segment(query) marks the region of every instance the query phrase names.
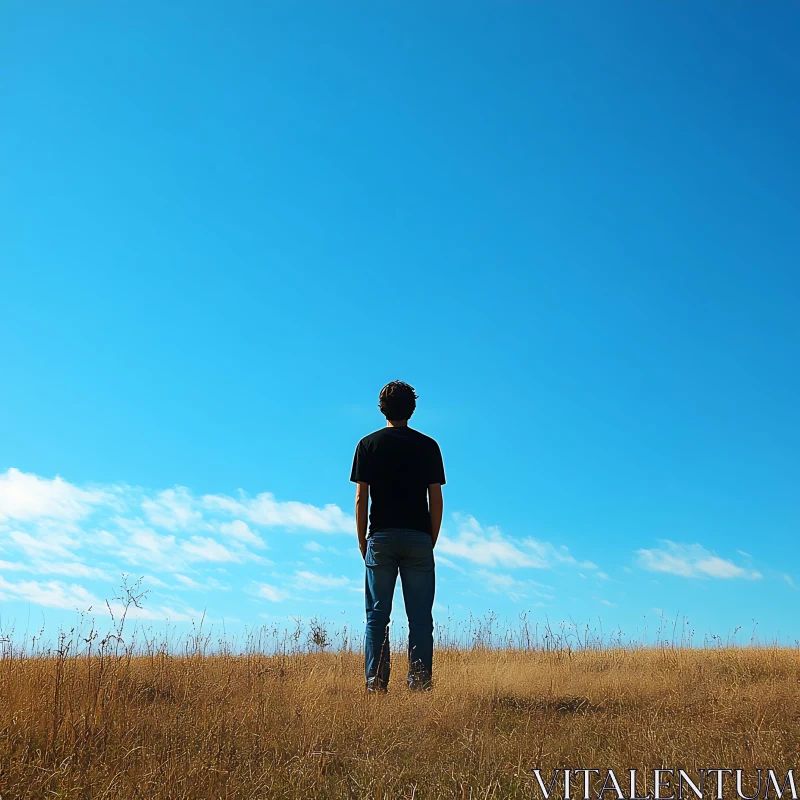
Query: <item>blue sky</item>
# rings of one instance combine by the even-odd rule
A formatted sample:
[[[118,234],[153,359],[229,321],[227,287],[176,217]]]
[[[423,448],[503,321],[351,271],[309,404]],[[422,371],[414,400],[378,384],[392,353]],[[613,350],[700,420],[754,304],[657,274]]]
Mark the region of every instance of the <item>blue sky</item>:
[[[335,3],[10,3],[0,13],[1,152],[0,353],[0,624],[58,626],[114,592],[121,572],[146,576],[146,619],[187,625],[200,614],[229,631],[317,615],[358,627],[363,619],[363,566],[356,546],[350,466],[357,439],[385,424],[376,406],[379,388],[394,378],[411,382],[421,398],[411,425],[438,439],[447,471],[443,533],[437,548],[437,623],[494,612],[514,623],[522,610],[535,620],[591,622],[634,636],[679,613],[701,634],[751,633],[792,641],[799,637],[800,404],[799,150],[800,8],[787,4]]]

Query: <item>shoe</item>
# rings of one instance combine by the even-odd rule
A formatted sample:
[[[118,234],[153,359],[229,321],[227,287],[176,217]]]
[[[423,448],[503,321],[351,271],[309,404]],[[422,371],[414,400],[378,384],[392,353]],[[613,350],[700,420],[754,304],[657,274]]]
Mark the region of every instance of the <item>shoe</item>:
[[[385,683],[375,677],[367,679],[366,684],[366,692],[373,694],[388,694],[388,687]]]
[[[430,677],[423,675],[412,674],[407,677],[407,686],[412,691],[432,691],[432,681]]]

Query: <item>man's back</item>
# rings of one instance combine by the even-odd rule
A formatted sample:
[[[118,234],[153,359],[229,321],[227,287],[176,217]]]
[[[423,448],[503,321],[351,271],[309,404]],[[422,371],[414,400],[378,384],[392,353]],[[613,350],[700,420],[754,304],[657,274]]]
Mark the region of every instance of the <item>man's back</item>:
[[[362,438],[356,448],[349,480],[356,482],[355,517],[359,548],[365,564],[365,595],[366,629],[364,645],[366,688],[371,692],[387,690],[390,673],[390,649],[388,645],[388,631],[396,578],[400,575],[408,621],[408,646],[409,668],[406,685],[413,690],[429,690],[432,686],[433,652],[433,607],[435,592],[435,561],[433,553],[439,533],[443,513],[442,486],[446,481],[439,443],[406,424],[415,410],[417,396],[413,387],[403,381],[392,381],[380,390],[379,407],[388,425]]]
[[[430,437],[406,425],[384,427],[362,438],[356,447],[350,481],[369,483],[371,504],[369,519],[369,534],[389,528],[406,528],[424,531],[431,534],[431,524],[427,493],[429,484],[446,484],[441,452],[438,443]]]

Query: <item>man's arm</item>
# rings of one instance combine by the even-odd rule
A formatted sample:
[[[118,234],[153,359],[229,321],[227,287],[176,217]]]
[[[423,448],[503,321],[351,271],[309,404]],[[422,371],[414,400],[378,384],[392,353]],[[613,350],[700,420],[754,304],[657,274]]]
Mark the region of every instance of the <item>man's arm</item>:
[[[369,484],[365,482],[357,482],[356,491],[355,510],[358,544],[363,558],[365,559],[367,546],[368,508],[369,488]]]
[[[443,514],[443,506],[442,485],[439,483],[428,484],[429,503],[431,522],[431,529],[433,544],[434,548],[438,537],[441,525]]]

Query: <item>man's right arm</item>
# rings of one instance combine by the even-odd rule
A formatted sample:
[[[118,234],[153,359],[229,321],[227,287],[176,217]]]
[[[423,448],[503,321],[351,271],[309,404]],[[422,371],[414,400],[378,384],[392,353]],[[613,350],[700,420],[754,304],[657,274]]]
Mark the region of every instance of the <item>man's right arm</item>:
[[[362,558],[366,558],[367,544],[368,518],[369,486],[366,482],[357,482],[355,505],[355,510],[357,534],[358,543]]]
[[[442,486],[440,483],[428,484],[429,505],[431,522],[431,530],[433,545],[435,547],[438,537],[441,525],[443,514],[443,503]]]

